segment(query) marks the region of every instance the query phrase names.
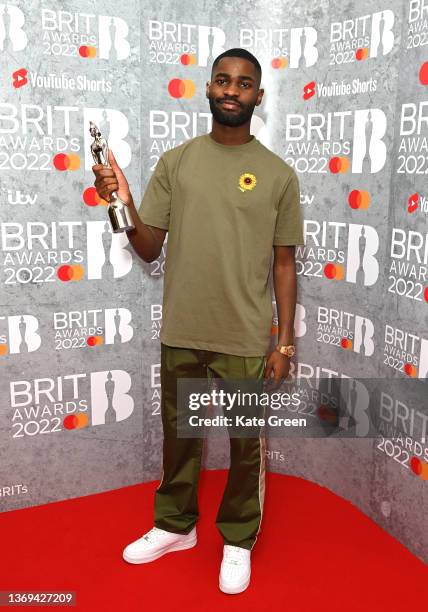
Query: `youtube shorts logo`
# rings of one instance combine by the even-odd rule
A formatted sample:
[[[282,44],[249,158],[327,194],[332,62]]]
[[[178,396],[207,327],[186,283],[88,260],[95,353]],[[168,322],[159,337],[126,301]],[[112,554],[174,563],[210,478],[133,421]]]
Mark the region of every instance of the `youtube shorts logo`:
[[[311,97],[315,95],[315,82],[311,81],[304,86],[303,91],[303,99],[306,100],[310,99]]]
[[[22,87],[23,85],[27,84],[28,81],[27,76],[27,71],[25,68],[21,68],[12,73],[13,81],[13,87],[18,88]]]
[[[419,194],[418,193],[414,193],[409,197],[408,201],[408,205],[407,212],[409,213],[413,213],[418,207]]]

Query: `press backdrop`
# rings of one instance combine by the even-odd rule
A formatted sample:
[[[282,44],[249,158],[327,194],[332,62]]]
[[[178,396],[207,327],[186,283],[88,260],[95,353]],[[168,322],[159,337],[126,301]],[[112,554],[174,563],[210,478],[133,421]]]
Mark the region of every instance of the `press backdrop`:
[[[160,477],[161,447],[159,338],[165,247],[158,261],[147,264],[137,258],[124,235],[111,235],[105,204],[96,197],[91,168],[89,121],[94,121],[106,136],[138,202],[162,152],[210,129],[211,115],[204,91],[214,57],[235,45],[253,52],[262,64],[264,97],[252,120],[252,134],[296,169],[300,180],[307,244],[297,250],[299,290],[295,329],[299,347],[291,375],[336,380],[358,377],[359,402],[365,403],[362,379],[377,379],[383,393],[377,416],[381,425],[379,437],[338,439],[270,438],[268,454],[270,470],[311,479],[350,500],[422,559],[428,560],[426,405],[410,405],[404,392],[392,387],[390,380],[426,379],[428,371],[427,189],[428,45],[427,9],[420,0],[340,2],[219,1],[93,2],[60,2],[0,2],[1,93],[0,112],[0,509],[6,511],[109,490]],[[208,445],[207,468],[228,467],[227,441]],[[276,339],[276,318],[272,324],[272,345]]]

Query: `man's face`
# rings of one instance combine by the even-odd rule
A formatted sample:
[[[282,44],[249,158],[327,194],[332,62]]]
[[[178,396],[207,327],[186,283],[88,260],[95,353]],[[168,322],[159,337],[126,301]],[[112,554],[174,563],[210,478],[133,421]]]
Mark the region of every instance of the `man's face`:
[[[251,119],[255,106],[260,104],[264,93],[263,89],[259,89],[258,76],[255,65],[248,60],[236,57],[223,57],[213,71],[211,85],[207,84],[206,93],[214,119],[220,124],[237,127],[247,122]]]

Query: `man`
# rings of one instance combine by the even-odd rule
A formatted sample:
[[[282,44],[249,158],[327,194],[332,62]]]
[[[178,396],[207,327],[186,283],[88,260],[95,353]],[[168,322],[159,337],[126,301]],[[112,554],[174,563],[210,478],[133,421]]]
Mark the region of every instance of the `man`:
[[[161,351],[162,420],[164,437],[162,480],[155,494],[154,528],[124,549],[123,558],[130,563],[144,563],[158,558],[168,552],[191,548],[197,543],[196,524],[198,517],[197,490],[203,440],[177,437],[177,379],[182,378],[252,378],[258,380],[273,378],[276,384],[288,375],[290,357],[293,353],[293,327],[296,299],[295,244],[304,244],[298,180],[293,169],[250,134],[250,122],[255,107],[261,104],[264,92],[260,87],[261,67],[254,55],[242,49],[230,49],[217,57],[212,66],[211,82],[205,85],[213,119],[211,132],[188,140],[160,157],[137,212],[124,175],[110,151],[111,169],[93,165],[97,193],[107,201],[114,189],[129,207],[135,227],[128,235],[133,248],[144,261],[151,262],[159,257],[165,236],[169,232],[165,265]],[[265,438],[230,438],[231,456],[228,480],[217,516],[216,524],[224,540],[219,586],[225,593],[239,593],[247,588],[250,578],[250,555],[261,527],[265,481]],[[273,277],[279,324],[277,348],[268,356],[272,317],[272,301],[268,282],[273,247],[274,252]]]

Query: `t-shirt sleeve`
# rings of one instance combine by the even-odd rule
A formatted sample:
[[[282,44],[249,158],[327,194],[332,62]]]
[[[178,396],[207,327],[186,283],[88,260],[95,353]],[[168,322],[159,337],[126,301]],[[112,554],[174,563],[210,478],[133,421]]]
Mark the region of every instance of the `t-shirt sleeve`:
[[[290,178],[286,184],[280,198],[275,229],[273,245],[290,245],[304,245],[303,221],[300,200],[300,192],[298,179],[294,169]]]
[[[171,205],[171,187],[168,175],[166,163],[162,155],[159,159],[152,175],[149,180],[138,211],[139,216],[145,224],[168,230]]]

